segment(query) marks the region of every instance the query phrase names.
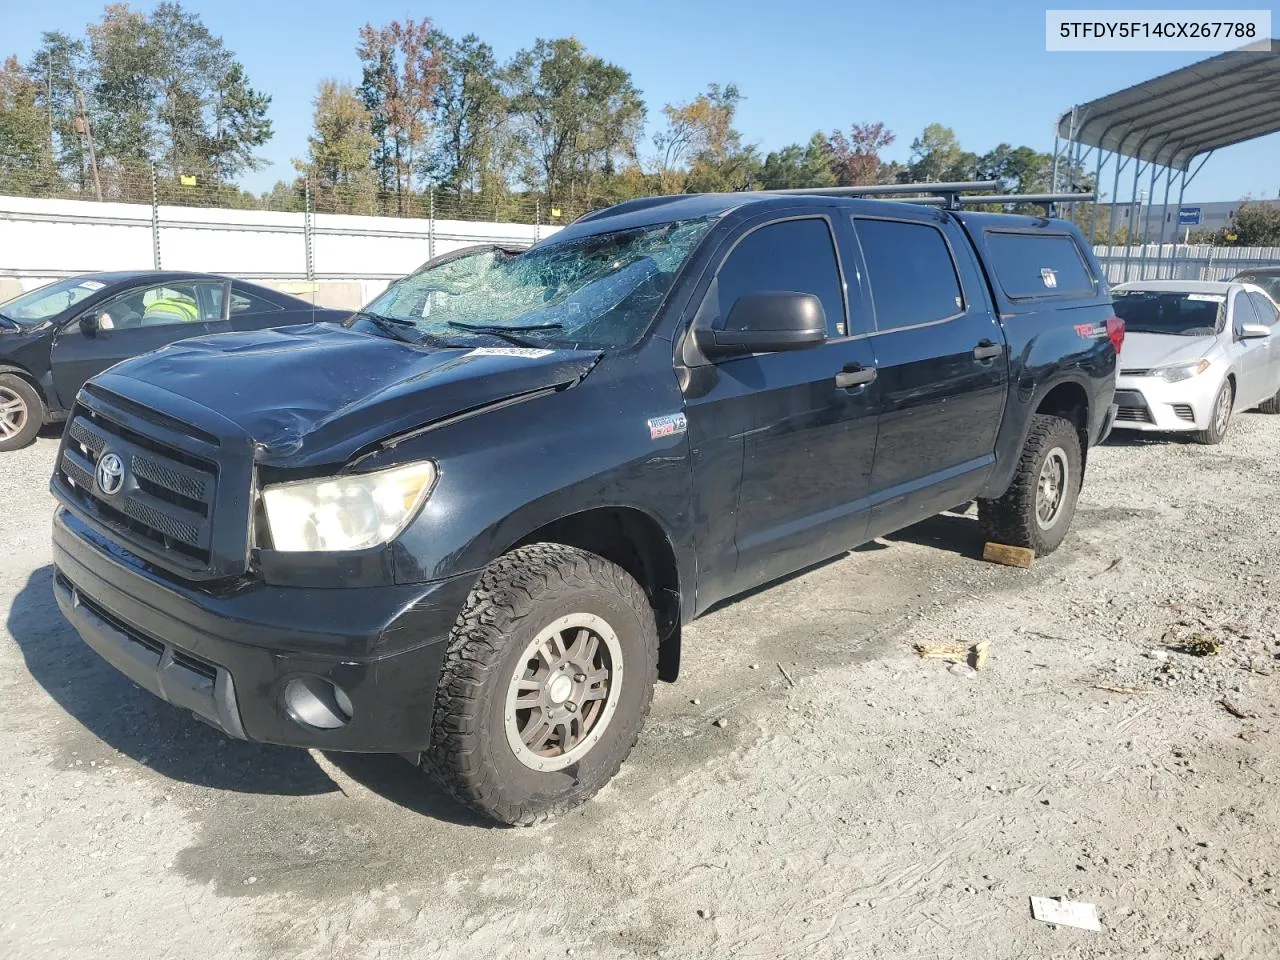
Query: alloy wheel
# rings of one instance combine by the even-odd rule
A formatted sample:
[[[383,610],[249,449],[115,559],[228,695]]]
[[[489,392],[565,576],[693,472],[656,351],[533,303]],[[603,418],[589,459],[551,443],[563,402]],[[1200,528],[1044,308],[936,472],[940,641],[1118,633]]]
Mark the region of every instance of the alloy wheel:
[[[623,672],[622,647],[615,632],[605,620],[593,614],[576,613],[560,618],[547,626],[527,645],[511,678],[505,705],[505,725],[508,744],[520,763],[536,771],[555,771],[569,766],[584,757],[603,735],[617,707]]]
[[[11,389],[0,386],[0,439],[8,439],[18,435],[26,425],[29,413],[26,403],[23,398]]]
[[[1067,454],[1061,447],[1054,447],[1048,452],[1042,465],[1037,485],[1035,511],[1036,521],[1041,530],[1049,530],[1057,522],[1067,498],[1067,491],[1070,478]]]

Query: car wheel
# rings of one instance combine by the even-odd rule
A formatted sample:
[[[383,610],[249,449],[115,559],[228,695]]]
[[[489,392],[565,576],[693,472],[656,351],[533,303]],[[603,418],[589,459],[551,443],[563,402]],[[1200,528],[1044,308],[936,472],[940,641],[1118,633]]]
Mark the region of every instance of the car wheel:
[[[489,817],[511,825],[532,825],[583,804],[614,776],[636,742],[649,708],[657,675],[658,638],[653,610],[641,586],[621,568],[587,551],[558,544],[542,543],[518,548],[490,563],[474,588],[448,642],[436,695],[430,745],[423,762],[456,798]]]
[[[26,446],[34,440],[44,422],[46,411],[43,401],[38,392],[28,381],[14,374],[0,374],[0,452],[15,450]]]
[[[991,542],[1031,549],[1038,555],[1046,555],[1054,551],[1066,536],[1075,511],[1082,480],[1082,453],[1078,431],[1070,421],[1056,416],[1036,414],[1010,486],[999,499],[979,499],[979,515],[985,538]]]
[[[1231,381],[1227,378],[1223,383],[1216,398],[1211,412],[1209,425],[1206,429],[1195,434],[1196,441],[1202,444],[1213,445],[1220,444],[1226,436],[1231,420],[1234,401],[1234,388]]]
[[[1266,414],[1280,414],[1280,390],[1277,393],[1261,403],[1258,408],[1259,411]]]

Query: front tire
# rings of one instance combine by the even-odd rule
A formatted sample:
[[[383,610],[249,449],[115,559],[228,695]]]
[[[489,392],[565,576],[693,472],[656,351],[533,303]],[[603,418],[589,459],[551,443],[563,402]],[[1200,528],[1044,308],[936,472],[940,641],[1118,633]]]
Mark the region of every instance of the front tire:
[[[46,408],[37,390],[25,379],[14,374],[0,374],[0,453],[20,449],[34,441],[46,417]]]
[[[1052,553],[1065,538],[1075,511],[1083,476],[1083,459],[1079,433],[1070,420],[1036,413],[1012,482],[1000,499],[979,499],[979,516],[986,541],[1032,549],[1038,557]]]
[[[642,588],[623,569],[592,553],[559,544],[541,543],[519,548],[495,560],[482,574],[457,621],[447,647],[436,695],[430,746],[423,763],[456,798],[489,817],[510,825],[531,825],[570,810],[590,798],[614,776],[636,742],[648,712],[657,676],[658,637],[653,610]]]
[[[1233,411],[1235,390],[1230,379],[1225,379],[1218,393],[1211,413],[1209,427],[1194,434],[1195,439],[1199,444],[1216,445],[1222,443],[1228,431]]]

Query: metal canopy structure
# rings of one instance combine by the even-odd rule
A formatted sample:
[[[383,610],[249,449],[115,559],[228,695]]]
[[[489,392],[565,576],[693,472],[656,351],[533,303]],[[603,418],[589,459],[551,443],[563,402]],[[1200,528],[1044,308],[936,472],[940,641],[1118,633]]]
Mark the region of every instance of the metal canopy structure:
[[[1115,236],[1121,178],[1130,169],[1132,173],[1131,199],[1126,213],[1130,242],[1142,242],[1137,278],[1144,278],[1148,267],[1147,241],[1156,239],[1158,246],[1152,257],[1156,276],[1163,276],[1165,232],[1172,218],[1171,240],[1176,240],[1178,217],[1169,217],[1170,197],[1175,180],[1179,181],[1175,211],[1181,210],[1185,190],[1214,151],[1280,131],[1280,40],[1274,39],[1222,54],[1075,107],[1061,115],[1056,126],[1052,191],[1071,186],[1093,168],[1093,181],[1100,190],[1106,168],[1112,175],[1107,236]],[[1158,239],[1153,237],[1152,220],[1159,186],[1163,185]],[[1096,242],[1100,222],[1096,210],[1089,227],[1092,241]],[[1124,277],[1129,280],[1129,253],[1125,252]]]

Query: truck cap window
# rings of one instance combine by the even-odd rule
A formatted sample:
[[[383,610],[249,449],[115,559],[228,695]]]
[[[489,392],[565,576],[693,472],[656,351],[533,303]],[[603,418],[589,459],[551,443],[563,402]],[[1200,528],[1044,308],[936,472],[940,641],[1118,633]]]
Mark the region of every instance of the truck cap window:
[[[1011,299],[1037,299],[1093,296],[1095,289],[1094,280],[1073,238],[1067,235],[988,231],[986,237],[990,264],[1005,295]]]
[[[538,245],[516,256],[494,248],[431,266],[396,283],[367,307],[365,313],[410,323],[422,333],[449,339],[490,334],[467,332],[467,327],[491,328],[541,343],[590,347],[630,346],[644,334],[680,269],[713,221],[704,218],[594,235],[559,244]]]
[[[845,311],[839,271],[830,229],[826,219],[812,217],[778,222],[761,227],[746,235],[733,249],[716,275],[720,316],[726,316],[738,298],[747,293],[785,291],[814,294],[822,301],[830,336],[842,336],[845,332]]]
[[[963,312],[964,301],[954,262],[948,245],[940,230],[928,224],[886,220],[855,218],[855,224],[866,265],[875,308],[877,329],[882,331],[944,320]]]

